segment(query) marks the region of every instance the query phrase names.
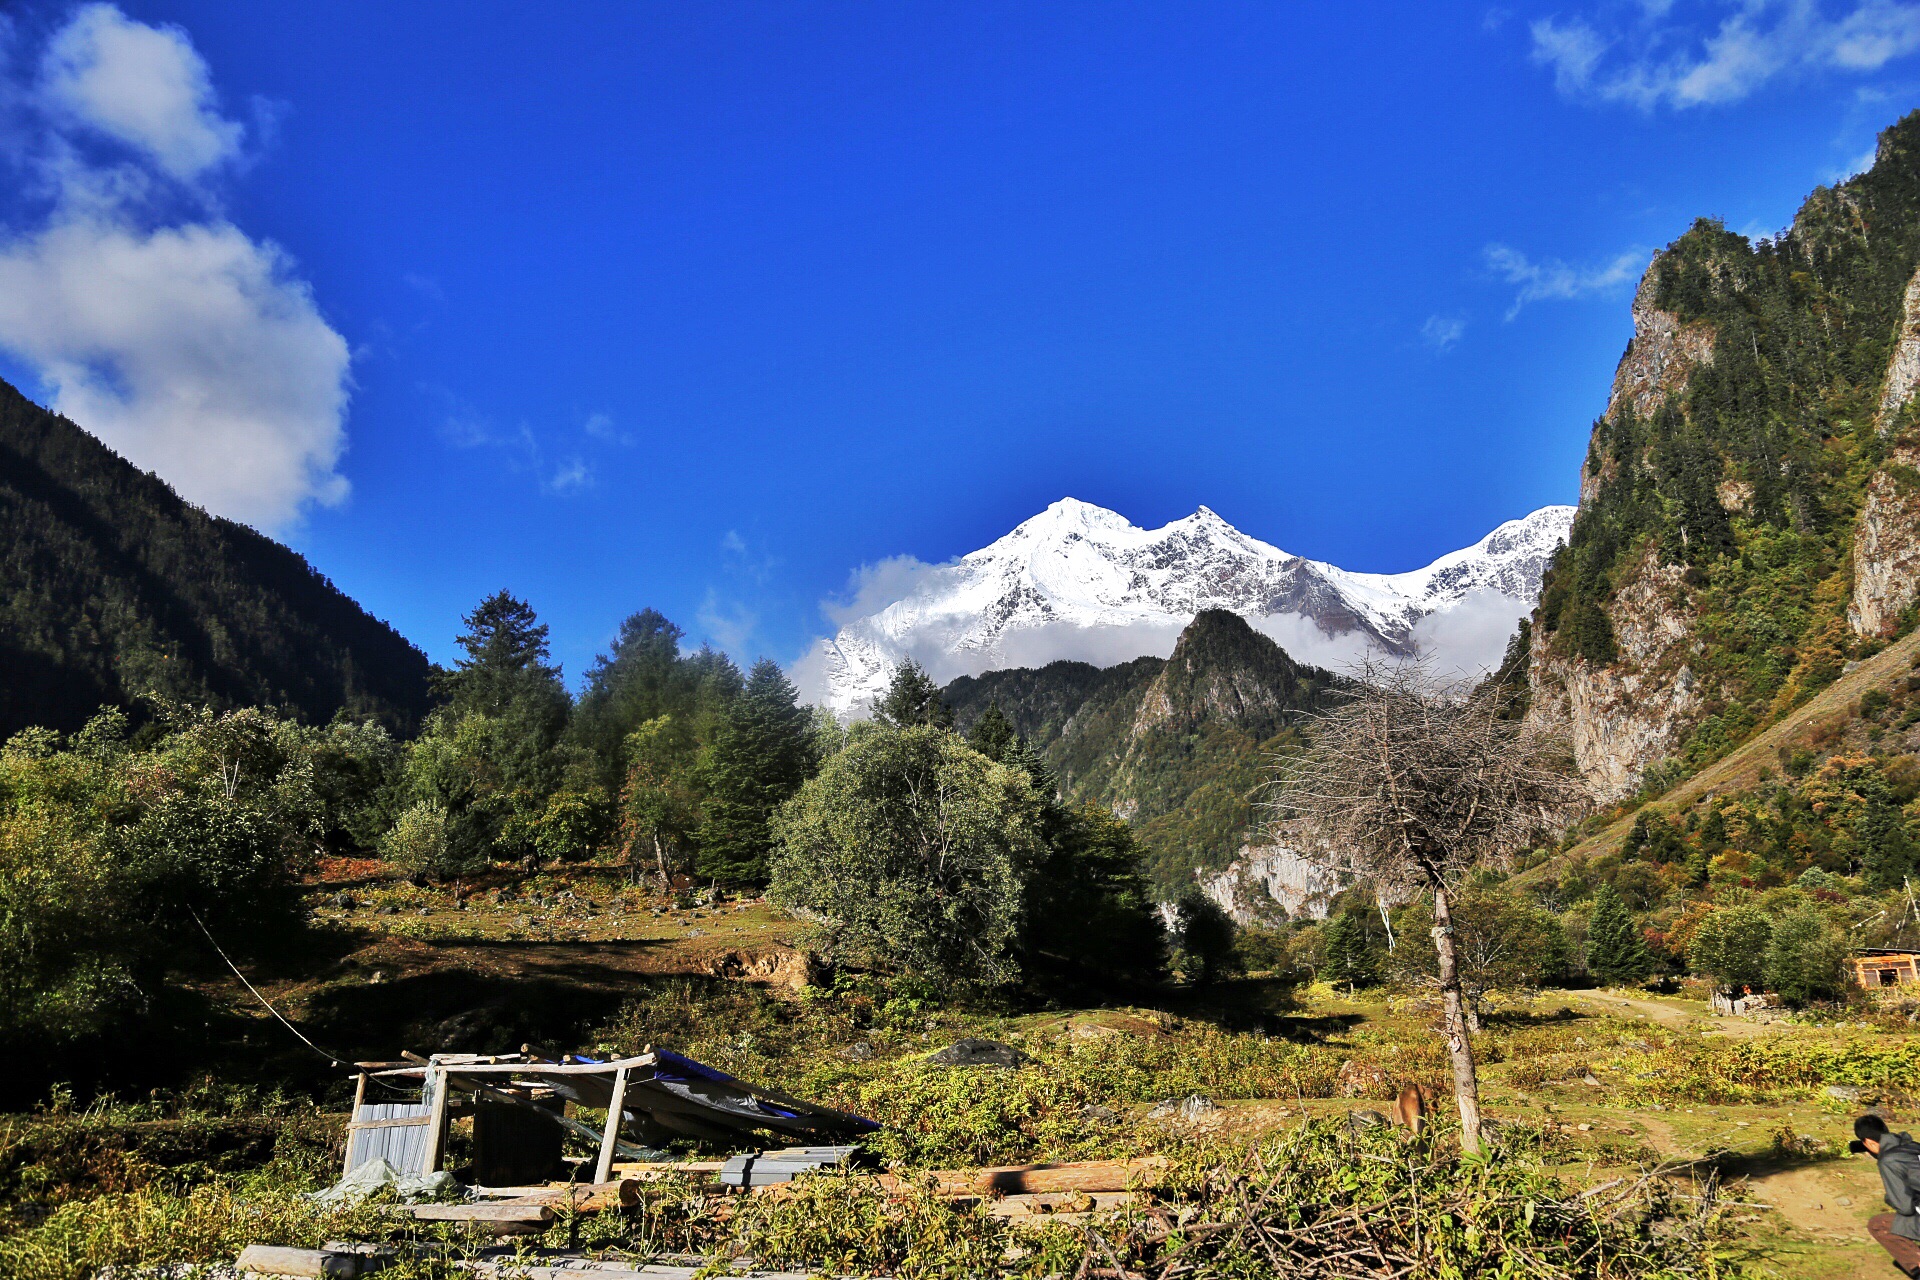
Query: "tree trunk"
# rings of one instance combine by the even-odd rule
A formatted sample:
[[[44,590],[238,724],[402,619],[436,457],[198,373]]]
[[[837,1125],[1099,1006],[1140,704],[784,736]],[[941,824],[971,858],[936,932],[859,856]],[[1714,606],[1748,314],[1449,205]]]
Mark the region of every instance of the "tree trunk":
[[[1464,997],[1460,980],[1447,889],[1436,885],[1434,908],[1435,926],[1433,932],[1436,947],[1445,1021],[1444,1030],[1453,1072],[1455,1096],[1462,1124],[1462,1149],[1468,1153],[1478,1153],[1482,1146],[1477,1076],[1468,1031]]]
[[[670,891],[672,887],[671,877],[668,872],[663,846],[657,831],[653,835],[653,843],[656,856],[656,863],[661,880],[664,889]]]

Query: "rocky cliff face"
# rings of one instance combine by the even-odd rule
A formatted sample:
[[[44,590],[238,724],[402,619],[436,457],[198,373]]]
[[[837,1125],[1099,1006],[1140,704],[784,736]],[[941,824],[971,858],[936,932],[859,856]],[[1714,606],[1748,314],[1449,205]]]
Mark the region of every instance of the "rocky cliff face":
[[[1695,725],[1702,703],[1686,659],[1695,645],[1694,619],[1681,568],[1660,564],[1651,546],[1626,572],[1625,581],[1601,607],[1623,662],[1596,662],[1553,645],[1554,633],[1540,626],[1533,629],[1533,715],[1568,722],[1579,767],[1598,793],[1608,798],[1632,792],[1647,764],[1669,753]],[[1694,370],[1713,361],[1714,331],[1656,306],[1658,258],[1642,279],[1633,303],[1634,335],[1618,366],[1603,422],[1618,421],[1624,413],[1645,418],[1685,391]],[[1623,460],[1591,450],[1581,476],[1582,510],[1591,506],[1604,484],[1617,479]]]
[[[1885,463],[1869,480],[1853,545],[1855,581],[1847,619],[1857,634],[1874,637],[1892,634],[1901,615],[1920,593],[1920,441],[1916,440],[1906,411],[1920,382],[1920,271],[1916,271],[1904,292],[1900,330],[1881,395],[1877,428],[1887,445]]]
[[[1920,582],[1920,154],[1920,112],[1884,132],[1873,169],[1836,187],[1816,189],[1780,238],[1753,242],[1704,220],[1655,256],[1634,297],[1634,330],[1581,471],[1581,499],[1567,543],[1547,573],[1533,627],[1533,715],[1562,718],[1570,727],[1580,765],[1604,800],[1640,787],[1649,765],[1670,756],[1687,769],[1716,758],[1817,690],[1911,616]]]
[[[1635,334],[1617,368],[1608,407],[1609,417],[1626,405],[1643,418],[1651,415],[1671,397],[1684,393],[1693,370],[1712,361],[1714,349],[1714,330],[1706,324],[1685,322],[1675,313],[1657,306],[1657,272],[1650,266],[1638,287],[1632,307]]]
[[[1616,595],[1607,611],[1623,661],[1603,664],[1555,653],[1545,642],[1547,637],[1536,629],[1533,649],[1534,715],[1566,721],[1571,731],[1576,759],[1594,792],[1607,800],[1634,791],[1647,764],[1669,754],[1698,720],[1703,703],[1687,658],[1698,646],[1680,569],[1654,564],[1650,553],[1639,565],[1632,581]]]
[[[1289,848],[1280,845],[1246,846],[1225,869],[1200,873],[1197,880],[1202,890],[1240,925],[1275,925],[1291,918],[1325,919],[1332,899],[1344,887],[1337,876]]]

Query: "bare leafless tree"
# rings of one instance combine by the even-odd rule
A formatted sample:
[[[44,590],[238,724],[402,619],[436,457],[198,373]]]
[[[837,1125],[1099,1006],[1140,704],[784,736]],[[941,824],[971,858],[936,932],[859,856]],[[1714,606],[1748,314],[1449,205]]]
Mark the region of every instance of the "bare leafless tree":
[[[1466,1151],[1478,1151],[1481,1141],[1477,1077],[1468,1030],[1450,903],[1470,869],[1505,864],[1537,835],[1561,827],[1584,797],[1565,738],[1552,728],[1510,716],[1502,691],[1490,682],[1474,693],[1437,680],[1421,665],[1370,664],[1356,671],[1351,693],[1341,704],[1307,722],[1308,750],[1280,762],[1267,807],[1273,839],[1342,874],[1371,881],[1391,899],[1425,891],[1433,896],[1435,942],[1446,1039]]]

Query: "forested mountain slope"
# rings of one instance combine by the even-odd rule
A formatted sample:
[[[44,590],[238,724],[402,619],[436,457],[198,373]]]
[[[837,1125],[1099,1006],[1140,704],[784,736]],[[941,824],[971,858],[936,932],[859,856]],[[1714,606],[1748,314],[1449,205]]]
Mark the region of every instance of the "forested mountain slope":
[[[30,724],[75,730],[103,704],[128,704],[145,693],[224,706],[276,706],[322,722],[340,710],[410,727],[428,706],[427,659],[411,643],[335,588],[294,551],[248,528],[190,506],[157,476],[139,471],[70,421],[43,410],[0,382],[0,682],[0,739]]]
[[[1633,303],[1635,329],[1583,465],[1580,507],[1567,545],[1549,569],[1534,626],[1531,677],[1536,713],[1569,718],[1580,764],[1604,799],[1661,786],[1725,754],[1912,624],[1920,567],[1920,416],[1914,402],[1920,358],[1920,117],[1912,114],[1883,133],[1872,170],[1809,196],[1791,227],[1776,239],[1753,241],[1704,219],[1653,259]]]
[[[1301,712],[1322,705],[1337,681],[1329,672],[1294,662],[1278,645],[1231,611],[1201,612],[1181,635],[1169,659],[1147,657],[1104,669],[1065,660],[1037,669],[1004,670],[955,680],[942,691],[963,730],[993,704],[1056,770],[1064,795],[1108,806],[1133,823],[1159,890],[1170,895],[1192,884],[1194,869],[1225,867],[1240,847],[1253,818],[1253,799],[1272,752],[1291,744]]]

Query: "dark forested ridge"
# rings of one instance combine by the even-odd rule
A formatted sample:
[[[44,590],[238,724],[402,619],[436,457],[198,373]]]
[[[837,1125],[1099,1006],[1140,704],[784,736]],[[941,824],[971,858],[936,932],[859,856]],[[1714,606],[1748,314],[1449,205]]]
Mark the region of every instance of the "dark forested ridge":
[[[1194,867],[1222,867],[1238,851],[1253,820],[1253,797],[1273,752],[1291,745],[1300,713],[1322,705],[1336,681],[1330,673],[1297,663],[1277,644],[1230,611],[1202,612],[1181,636],[1168,660],[1145,656],[1107,669],[1065,660],[1040,668],[997,671],[953,681],[941,694],[965,730],[992,705],[1047,759],[1068,798],[1107,805],[1135,825],[1158,889],[1174,894],[1190,883]]]
[[[44,410],[0,381],[0,693],[0,739],[32,724],[75,730],[104,704],[127,705],[144,693],[221,706],[272,706],[321,722],[340,710],[410,729],[428,705],[427,660],[411,643],[334,587],[296,552],[244,526],[191,507],[157,476],[141,472],[70,421]]]

